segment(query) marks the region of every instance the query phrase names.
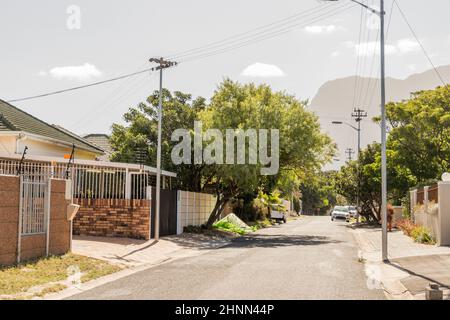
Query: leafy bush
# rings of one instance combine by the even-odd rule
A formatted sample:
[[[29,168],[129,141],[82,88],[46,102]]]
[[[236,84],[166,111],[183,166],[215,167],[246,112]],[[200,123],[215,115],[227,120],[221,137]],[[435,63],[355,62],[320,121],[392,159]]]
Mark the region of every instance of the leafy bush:
[[[417,226],[412,230],[411,235],[411,236],[416,242],[420,243],[429,244],[434,244],[435,242],[429,230],[422,226]]]
[[[396,222],[396,227],[403,231],[404,234],[408,236],[411,236],[412,230],[414,229],[415,225],[411,220],[407,219],[403,219],[401,220]]]
[[[299,197],[295,196],[293,198],[293,205],[294,211],[298,214],[300,214],[301,210],[301,203]]]
[[[428,229],[423,226],[415,224],[410,220],[408,219],[404,219],[397,222],[396,225],[400,230],[402,230],[405,235],[409,236],[419,243],[430,244],[434,244],[435,242],[434,238],[432,237],[431,233]]]
[[[227,221],[221,221],[213,225],[213,228],[225,231],[233,232],[241,235],[245,235],[247,232],[247,230]]]

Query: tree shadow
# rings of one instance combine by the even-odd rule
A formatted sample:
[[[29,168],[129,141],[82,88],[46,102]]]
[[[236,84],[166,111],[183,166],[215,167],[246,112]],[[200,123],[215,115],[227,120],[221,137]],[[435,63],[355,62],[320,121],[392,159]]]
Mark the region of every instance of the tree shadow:
[[[256,235],[252,235],[240,237],[231,241],[233,242],[225,247],[230,248],[252,248],[256,247],[267,248],[283,247],[296,246],[313,246],[329,244],[341,243],[341,241],[332,239],[328,237],[324,236],[296,235],[281,235],[277,234],[273,235],[265,235],[260,234]]]
[[[447,283],[442,282],[442,281],[437,279],[420,273],[416,271],[411,270],[411,269],[400,265],[400,264],[402,262],[396,261],[401,259],[399,259],[395,259],[385,262],[389,265],[399,270],[409,274],[411,276],[410,277],[418,279],[420,281],[420,285],[416,284],[415,287],[422,286],[423,286],[423,290],[417,291],[419,290],[410,290],[410,288],[407,289],[411,291],[421,292],[425,291],[425,287],[430,283],[438,284],[439,286],[443,288],[450,289],[450,285],[447,281]]]
[[[373,223],[355,223],[353,224],[347,224],[345,225],[347,228],[356,229],[377,230],[381,228],[381,225]]]

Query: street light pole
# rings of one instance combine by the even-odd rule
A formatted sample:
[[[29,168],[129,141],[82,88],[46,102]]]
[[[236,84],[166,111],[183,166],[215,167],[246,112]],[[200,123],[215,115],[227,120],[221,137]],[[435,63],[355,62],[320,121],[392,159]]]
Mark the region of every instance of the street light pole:
[[[177,64],[176,62],[172,62],[165,60],[162,58],[153,58],[149,60],[160,65],[152,70],[159,70],[160,72],[159,100],[158,113],[158,130],[157,153],[157,169],[156,188],[155,219],[155,223],[153,227],[155,231],[154,236],[155,241],[159,241],[160,221],[160,200],[161,178],[161,151],[162,129],[162,114],[163,92],[163,70],[167,68],[171,67]]]
[[[381,167],[382,201],[381,205],[382,225],[382,261],[388,261],[388,250],[387,246],[388,242],[387,231],[387,172],[386,149],[386,127],[385,84],[385,36],[384,17],[385,13],[384,8],[384,0],[380,0],[380,29],[381,39],[380,43],[381,67]]]
[[[381,196],[382,200],[381,207],[382,229],[382,260],[386,262],[388,259],[388,254],[387,217],[387,174],[386,151],[386,105],[385,82],[385,19],[384,0],[380,0],[380,12],[359,1],[355,0],[349,0],[362,6],[380,17],[380,45],[381,67],[381,120],[381,190],[382,194]],[[328,1],[339,1],[337,0],[325,0]]]

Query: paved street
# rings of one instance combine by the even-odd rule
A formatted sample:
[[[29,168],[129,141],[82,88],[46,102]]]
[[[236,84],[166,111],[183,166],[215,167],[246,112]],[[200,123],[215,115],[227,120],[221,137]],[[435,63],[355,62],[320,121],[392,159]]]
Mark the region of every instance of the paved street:
[[[343,222],[331,222],[329,217],[304,217],[287,224],[262,230],[252,235],[236,239],[229,245],[219,249],[209,250],[199,256],[180,259],[148,269],[71,297],[71,299],[383,299],[385,294],[380,290],[368,289],[363,263],[358,262],[358,248],[352,234]]]

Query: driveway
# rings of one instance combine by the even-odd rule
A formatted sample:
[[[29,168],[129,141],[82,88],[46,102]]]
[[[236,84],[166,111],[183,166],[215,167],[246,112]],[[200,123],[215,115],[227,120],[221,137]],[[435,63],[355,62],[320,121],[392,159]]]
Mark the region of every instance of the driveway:
[[[331,222],[329,217],[304,217],[287,224],[261,230],[251,235],[235,239],[227,246],[207,252],[199,256],[184,258],[148,269],[100,286],[71,297],[71,299],[289,299],[384,299],[382,290],[372,288],[364,273],[364,264],[358,261],[358,248],[353,236],[343,222]]]

